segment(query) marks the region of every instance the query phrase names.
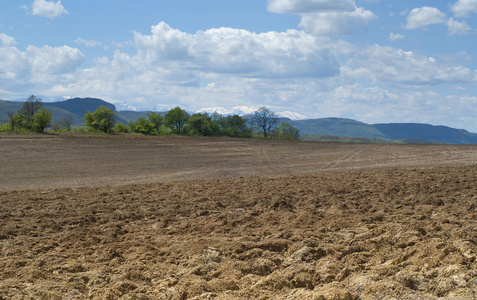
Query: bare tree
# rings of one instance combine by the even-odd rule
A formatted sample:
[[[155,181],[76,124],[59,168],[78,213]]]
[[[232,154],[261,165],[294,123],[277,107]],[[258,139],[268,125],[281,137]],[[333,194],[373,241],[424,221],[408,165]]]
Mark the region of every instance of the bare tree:
[[[273,130],[277,127],[278,121],[278,116],[267,108],[265,107],[260,107],[255,113],[253,118],[251,122],[254,127],[257,127],[259,132],[266,138],[268,137]]]
[[[9,119],[9,123],[11,127],[11,131],[13,132],[15,131],[15,127],[17,127],[17,125],[20,125],[20,115],[14,112],[7,112],[8,117]]]
[[[71,131],[71,129],[73,122],[74,116],[70,113],[64,118],[60,121],[61,126],[67,131]]]

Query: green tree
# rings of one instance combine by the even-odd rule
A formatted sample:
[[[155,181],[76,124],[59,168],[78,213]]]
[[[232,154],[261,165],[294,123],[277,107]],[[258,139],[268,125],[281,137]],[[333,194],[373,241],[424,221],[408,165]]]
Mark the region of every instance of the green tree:
[[[152,134],[155,128],[154,124],[150,121],[144,117],[140,117],[136,122],[132,123],[131,127],[131,131],[138,133],[145,134]]]
[[[250,137],[251,133],[250,129],[247,125],[247,120],[243,118],[238,115],[230,115],[225,118],[225,122],[224,123],[225,125],[223,131],[225,135],[233,137]]]
[[[164,123],[164,125],[176,131],[177,134],[181,134],[181,132],[183,128],[188,122],[190,115],[184,110],[179,107],[175,107],[167,112],[165,116]]]
[[[159,135],[160,132],[160,129],[164,122],[164,118],[158,113],[154,112],[150,112],[146,115],[148,115],[149,120],[154,126],[154,127]]]
[[[132,122],[129,127],[128,125],[127,125],[118,121],[117,121],[114,127],[113,126],[113,131],[116,133],[129,133],[130,131],[130,127],[132,126]]]
[[[265,107],[260,107],[255,113],[252,119],[251,123],[256,129],[258,134],[263,135],[266,139],[270,134],[277,126],[278,120],[278,116],[267,108]]]
[[[187,130],[190,134],[195,135],[210,136],[214,135],[214,125],[217,126],[219,125],[213,124],[212,119],[207,113],[197,113],[195,114],[191,115],[188,121]]]
[[[284,122],[282,122],[279,126],[276,133],[276,137],[277,139],[286,140],[299,140],[300,138],[299,130],[292,126],[288,123]]]
[[[52,112],[51,112],[44,108],[41,108],[40,110],[36,112],[33,116],[32,123],[32,128],[35,132],[42,133],[44,132],[45,128],[49,127],[52,119]]]
[[[103,106],[101,106],[92,113],[89,111],[84,115],[85,125],[90,128],[94,130],[101,131],[106,133],[111,132],[114,123],[115,113],[112,109],[107,108]]]
[[[37,97],[33,95],[31,95],[22,106],[22,108],[17,112],[20,116],[20,120],[21,126],[28,130],[33,130],[33,118],[36,113],[40,111],[40,110],[43,106],[42,103],[42,99]]]

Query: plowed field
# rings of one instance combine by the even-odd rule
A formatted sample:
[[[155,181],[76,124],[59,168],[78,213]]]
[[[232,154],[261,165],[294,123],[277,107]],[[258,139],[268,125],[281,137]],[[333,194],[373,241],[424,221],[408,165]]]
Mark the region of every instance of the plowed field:
[[[373,145],[283,142],[248,140],[165,137],[0,135],[0,299],[446,299],[477,299],[477,146],[417,145]]]

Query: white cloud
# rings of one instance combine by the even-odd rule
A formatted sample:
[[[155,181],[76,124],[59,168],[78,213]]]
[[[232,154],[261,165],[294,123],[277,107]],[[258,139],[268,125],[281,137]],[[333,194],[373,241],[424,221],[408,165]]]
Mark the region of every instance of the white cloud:
[[[452,18],[450,18],[447,23],[448,27],[448,31],[449,35],[453,36],[455,35],[459,35],[461,36],[471,34],[469,33],[473,30],[472,29],[466,22],[462,22],[456,21]]]
[[[281,13],[297,14],[301,16],[300,26],[309,32],[315,35],[319,35],[328,36],[328,35],[337,36],[349,35],[352,31],[351,27],[353,23],[362,29],[366,29],[368,22],[377,17],[370,11],[356,6],[355,0],[340,0],[336,1],[326,0],[300,0],[296,1],[288,0],[269,0],[268,5],[268,10],[272,12]]]
[[[15,47],[0,47],[0,89],[8,89],[13,92],[23,92],[31,90],[31,93],[36,93],[45,86],[50,84],[67,80],[74,80],[74,73],[84,60],[84,55],[77,49],[71,48],[67,46],[57,47],[51,47],[47,46],[40,48],[32,46],[28,46],[25,52],[21,51]]]
[[[356,7],[354,0],[337,0],[333,1],[327,0],[272,0],[268,2],[268,10],[272,12],[279,13],[285,13],[302,14],[312,12],[334,12],[339,11],[346,12],[350,12],[354,11]]]
[[[41,75],[49,74],[54,75],[70,73],[75,71],[84,61],[84,56],[78,49],[67,46],[55,47],[45,46],[41,48],[33,46],[28,46],[26,50],[32,68],[32,72]]]
[[[301,31],[293,30],[282,32],[253,33],[248,31],[228,28],[220,28],[201,31],[191,34],[172,28],[163,22],[151,28],[151,34],[134,33],[134,46],[138,51],[133,55],[116,50],[112,58],[103,57],[95,59],[95,67],[74,71],[70,80],[62,80],[41,94],[90,96],[99,97],[109,101],[134,102],[141,106],[160,107],[179,105],[191,110],[202,108],[207,104],[232,107],[239,103],[249,106],[265,105],[277,107],[277,111],[286,111],[291,100],[295,101],[297,108],[307,90],[311,96],[317,93],[313,88],[324,82],[338,80],[340,68],[337,56],[350,54],[356,49],[347,42],[334,40],[326,37],[317,37]]]
[[[328,92],[320,92],[316,94],[317,101],[309,102],[308,117],[327,117],[331,116],[338,117],[350,118],[369,123],[409,122],[428,123],[436,125],[445,125],[457,128],[464,128],[477,131],[474,124],[475,116],[475,105],[477,97],[446,96],[432,91],[408,91],[392,92],[377,86],[365,87],[359,84],[339,86]]]
[[[350,35],[352,31],[350,24],[355,24],[362,29],[366,29],[368,22],[375,18],[375,15],[370,11],[360,8],[356,8],[356,10],[352,12],[324,12],[303,14],[300,24],[303,28],[314,35],[325,36],[339,36]]]
[[[32,14],[34,15],[46,17],[52,19],[53,19],[64,14],[68,14],[68,12],[63,6],[60,1],[55,2],[51,2],[44,0],[35,0],[32,4]]]
[[[389,38],[389,40],[393,41],[397,41],[397,40],[405,38],[405,36],[400,34],[390,33]]]
[[[405,51],[383,46],[375,45],[369,47],[358,56],[350,61],[348,65],[342,66],[341,70],[344,76],[353,78],[356,80],[367,78],[374,84],[384,84],[393,85],[416,86],[414,87],[443,84],[455,84],[476,82],[476,73],[468,68],[458,65],[444,64],[426,56],[417,54],[410,51]]]
[[[468,17],[472,14],[477,12],[477,0],[459,0],[451,6],[452,11],[453,11],[457,18],[458,17]]]
[[[17,43],[14,38],[7,35],[3,33],[0,33],[0,48],[5,47],[14,47],[18,44]]]
[[[433,7],[428,7],[426,6],[421,8],[416,8],[411,11],[407,18],[407,24],[403,27],[408,30],[415,29],[425,29],[427,26],[437,24],[445,23],[446,14],[445,14],[438,9]]]
[[[76,44],[81,45],[85,45],[87,47],[94,47],[101,46],[102,44],[102,43],[97,41],[91,40],[86,40],[82,38],[78,38],[73,42]]]
[[[152,27],[151,35],[143,35],[136,32],[134,38],[138,53],[134,58],[149,66],[160,65],[165,67],[164,63],[174,64],[176,69],[224,74],[233,74],[248,77],[327,77],[339,75],[339,64],[336,57],[326,46],[332,43],[328,38],[317,38],[303,32],[292,30],[280,33],[276,32],[270,32],[258,34],[243,30],[228,28],[211,29],[206,31],[199,31],[194,34],[189,34],[170,27],[162,22]]]
[[[16,81],[22,81],[24,76],[28,75],[30,67],[28,61],[26,54],[13,47],[0,47],[0,82],[3,89],[7,85],[17,85]]]

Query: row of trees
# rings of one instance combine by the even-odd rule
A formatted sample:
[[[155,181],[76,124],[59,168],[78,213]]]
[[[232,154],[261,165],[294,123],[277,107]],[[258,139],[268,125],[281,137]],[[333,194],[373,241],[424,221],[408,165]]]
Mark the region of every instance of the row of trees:
[[[117,121],[115,124],[115,112],[108,108],[101,106],[93,112],[88,111],[84,116],[85,125],[89,130],[107,133],[128,133],[153,134],[170,133],[201,136],[224,136],[248,138],[254,136],[279,139],[294,140],[299,140],[299,131],[288,123],[283,122],[279,124],[278,116],[267,108],[262,107],[256,111],[252,118],[248,120],[238,115],[223,116],[217,113],[210,115],[206,113],[197,113],[191,115],[179,107],[175,107],[164,114],[153,112],[148,112],[147,117],[142,117],[137,120],[126,125]],[[51,127],[52,113],[43,107],[41,99],[31,95],[17,113],[8,112],[9,121],[8,125],[11,131],[28,131],[42,133],[46,128]],[[74,116],[70,115],[55,124],[52,128],[56,131],[62,129],[70,132]]]
[[[148,113],[148,117],[141,117],[135,122],[131,122],[127,125],[118,122],[114,125],[114,112],[110,109],[104,107],[100,107],[93,113],[87,112],[84,118],[86,126],[94,130],[101,131],[106,133],[110,132],[125,133],[132,132],[144,134],[160,134],[163,127],[177,134],[184,134],[202,136],[220,136],[241,137],[246,138],[254,135],[266,138],[272,137],[276,139],[293,140],[299,140],[299,130],[285,122],[278,124],[279,120],[278,116],[267,108],[263,107],[257,110],[249,122],[244,118],[237,115],[223,116],[217,113],[210,115],[207,113],[198,113],[190,115],[184,110],[179,107],[175,107],[163,115],[153,112]]]

